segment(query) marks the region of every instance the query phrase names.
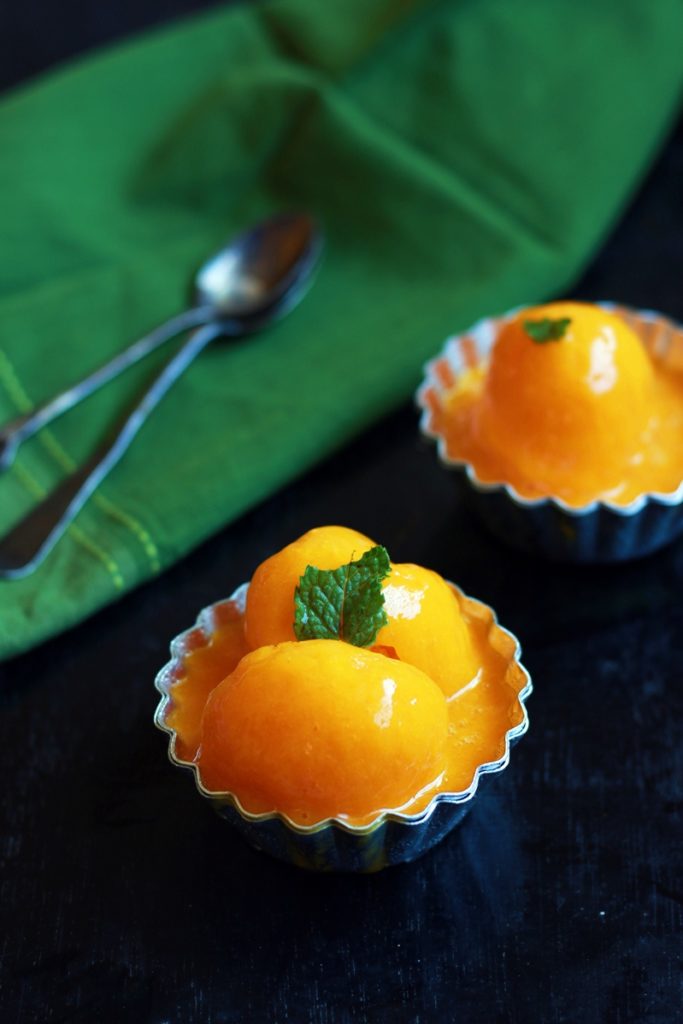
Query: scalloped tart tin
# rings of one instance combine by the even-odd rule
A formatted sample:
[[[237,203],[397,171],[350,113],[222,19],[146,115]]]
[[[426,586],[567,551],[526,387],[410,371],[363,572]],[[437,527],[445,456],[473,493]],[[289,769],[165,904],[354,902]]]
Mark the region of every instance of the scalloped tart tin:
[[[638,558],[653,552],[674,540],[683,532],[683,483],[672,493],[645,493],[627,505],[618,505],[606,500],[597,500],[580,507],[573,507],[554,497],[531,499],[523,497],[511,484],[482,482],[471,463],[453,458],[448,453],[445,439],[434,425],[434,412],[465,369],[475,366],[487,359],[501,326],[518,312],[517,308],[500,316],[481,320],[466,332],[448,339],[439,355],[425,366],[423,381],[416,395],[416,403],[421,411],[420,430],[424,437],[436,441],[439,460],[444,466],[464,473],[469,484],[473,504],[481,518],[494,534],[506,542],[525,551],[543,554],[555,560],[589,563],[608,563]],[[683,368],[683,327],[654,311],[630,309],[611,302],[596,303],[606,311],[619,314],[639,337],[653,360],[679,371]]]
[[[438,792],[421,813],[411,815],[389,810],[380,812],[370,823],[356,826],[340,818],[326,819],[309,826],[298,825],[282,813],[251,814],[242,808],[238,798],[230,792],[210,792],[202,786],[196,764],[182,759],[176,752],[176,733],[166,720],[172,701],[172,685],[184,675],[184,659],[190,652],[207,645],[228,605],[243,609],[247,590],[245,583],[229,599],[217,602],[202,611],[194,627],[175,638],[171,644],[171,659],[158,673],[154,685],[161,695],[154,717],[154,724],[169,736],[168,757],[173,764],[191,771],[200,794],[209,801],[217,813],[238,830],[252,846],[290,864],[318,871],[374,872],[388,866],[413,860],[429,850],[461,822],[471,806],[483,777],[504,770],[509,763],[511,746],[528,731],[529,721],[525,703],[532,690],[531,678],[520,661],[521,649],[518,640],[500,625],[491,609],[454,588],[468,614],[488,624],[488,643],[507,660],[505,680],[515,691],[520,710],[520,722],[505,733],[503,753],[499,759],[479,765],[468,788],[461,792]]]

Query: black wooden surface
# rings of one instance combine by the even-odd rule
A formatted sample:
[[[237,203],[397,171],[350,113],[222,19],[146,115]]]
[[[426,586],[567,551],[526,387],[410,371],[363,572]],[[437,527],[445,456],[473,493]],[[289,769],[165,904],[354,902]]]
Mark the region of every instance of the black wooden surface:
[[[416,435],[416,413],[406,406],[344,451],[225,530],[170,572],[68,634],[0,668],[3,785],[0,839],[0,1021],[4,1024],[129,1021],[144,1024],[235,1024],[243,1022],[322,1024],[640,1022],[671,1024],[682,1017],[683,796],[683,541],[642,563],[607,569],[560,567],[520,557],[489,538],[469,515],[463,494]],[[532,726],[504,774],[488,781],[464,825],[424,860],[371,877],[315,876],[296,871],[249,850],[197,797],[191,779],[166,763],[166,739],[152,728],[154,673],[166,659],[168,639],[192,622],[198,609],[235,588],[264,556],[312,525],[335,521],[354,526],[385,542],[395,558],[431,565],[498,609],[502,622],[521,636],[537,689],[530,703]],[[576,294],[653,307],[683,319],[681,173],[683,169],[683,133],[679,130]],[[55,21],[56,4],[32,1],[0,11],[0,36],[21,42],[33,24],[34,46],[13,51],[0,71],[5,87],[68,54],[194,5],[188,1],[76,5]]]

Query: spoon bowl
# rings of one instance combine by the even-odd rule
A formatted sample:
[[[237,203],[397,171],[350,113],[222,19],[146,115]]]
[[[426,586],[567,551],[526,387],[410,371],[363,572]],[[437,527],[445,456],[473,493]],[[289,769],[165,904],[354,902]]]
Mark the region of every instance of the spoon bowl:
[[[308,214],[288,213],[270,218],[239,236],[204,263],[195,276],[194,301],[196,307],[210,307],[217,318],[239,319],[257,317],[270,307],[277,306],[293,288],[310,282],[309,274],[319,259],[322,247],[322,236],[314,220]]]

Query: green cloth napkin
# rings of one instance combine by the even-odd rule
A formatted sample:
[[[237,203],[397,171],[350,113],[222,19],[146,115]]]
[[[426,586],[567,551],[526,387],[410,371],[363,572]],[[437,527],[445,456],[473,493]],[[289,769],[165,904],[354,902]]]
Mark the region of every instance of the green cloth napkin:
[[[486,314],[563,291],[602,240],[646,168],[676,109],[682,74],[683,5],[677,0],[458,0],[274,0],[256,7],[220,9],[75,64],[5,98],[0,113],[0,422],[52,395],[182,306],[191,269],[232,233],[278,208],[312,209],[326,225],[328,251],[317,282],[304,303],[279,326],[245,344],[212,345],[152,415],[134,445],[39,570],[23,581],[0,583],[0,656],[7,657],[77,622],[154,574],[406,398],[419,382],[421,365],[451,332]],[[131,371],[22,447],[15,466],[0,479],[0,530],[4,530],[94,449],[154,365]]]

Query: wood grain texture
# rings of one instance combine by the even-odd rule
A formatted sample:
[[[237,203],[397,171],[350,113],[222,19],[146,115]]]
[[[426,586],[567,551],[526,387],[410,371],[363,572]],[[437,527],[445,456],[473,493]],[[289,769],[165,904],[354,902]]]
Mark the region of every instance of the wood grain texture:
[[[469,514],[465,494],[416,435],[417,413],[406,407],[314,472],[282,491],[163,576],[75,630],[0,668],[3,785],[0,833],[0,1018],[4,1024],[129,1021],[139,1024],[436,1024],[584,1024],[670,1024],[681,1016],[683,886],[683,541],[640,564],[598,569],[556,566],[516,555],[489,537]],[[503,623],[519,634],[536,689],[529,705],[532,726],[504,774],[489,780],[471,814],[459,829],[424,860],[371,877],[319,877],[288,868],[250,850],[196,796],[191,779],[166,763],[165,738],[152,727],[154,673],[166,661],[168,639],[193,622],[198,609],[234,589],[263,557],[313,525],[332,522],[350,525],[385,543],[395,559],[429,564],[496,608]],[[683,320],[681,173],[683,169],[683,132],[679,130],[616,233],[574,294],[657,308]],[[115,34],[124,32],[127,4],[122,4]]]

